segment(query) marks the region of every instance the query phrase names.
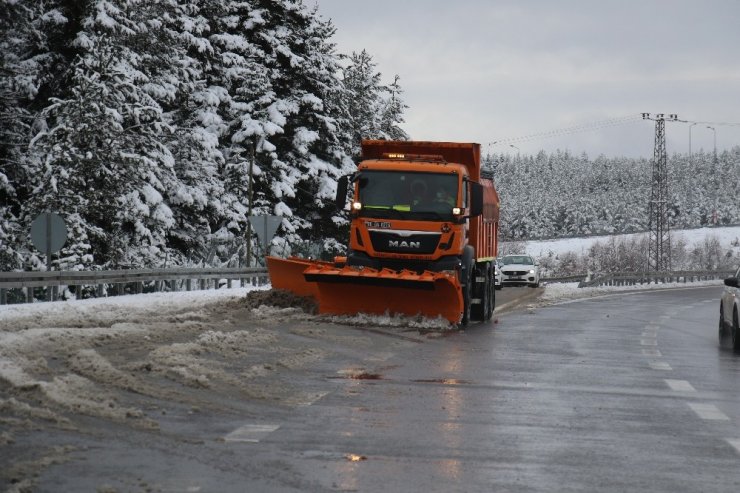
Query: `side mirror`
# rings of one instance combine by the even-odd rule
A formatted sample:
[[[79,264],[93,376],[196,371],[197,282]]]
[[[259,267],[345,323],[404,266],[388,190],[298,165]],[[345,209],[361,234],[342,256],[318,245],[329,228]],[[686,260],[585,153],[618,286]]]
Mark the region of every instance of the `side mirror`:
[[[735,277],[729,277],[731,278],[727,278],[723,281],[726,286],[738,288],[739,286],[740,279],[739,279]]]
[[[471,193],[470,198],[470,217],[476,217],[482,214],[483,210],[483,187],[480,183],[474,182],[470,182],[471,189],[470,190]]]
[[[346,202],[348,186],[350,175],[346,175],[339,178],[337,182],[337,189],[335,201],[338,209],[344,209]]]

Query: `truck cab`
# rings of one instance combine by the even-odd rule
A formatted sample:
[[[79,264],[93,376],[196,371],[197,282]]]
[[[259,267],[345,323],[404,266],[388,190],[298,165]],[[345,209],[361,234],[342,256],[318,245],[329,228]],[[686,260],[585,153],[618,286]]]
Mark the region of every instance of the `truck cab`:
[[[405,269],[416,271],[453,271],[459,268],[460,258],[468,236],[468,218],[481,212],[473,208],[470,200],[481,191],[471,191],[477,184],[470,181],[467,169],[464,165],[446,163],[440,155],[411,155],[399,153],[389,153],[380,160],[373,159],[361,162],[352,178],[354,189],[351,211],[352,221],[347,265],[371,267],[377,269],[388,268],[396,270]]]

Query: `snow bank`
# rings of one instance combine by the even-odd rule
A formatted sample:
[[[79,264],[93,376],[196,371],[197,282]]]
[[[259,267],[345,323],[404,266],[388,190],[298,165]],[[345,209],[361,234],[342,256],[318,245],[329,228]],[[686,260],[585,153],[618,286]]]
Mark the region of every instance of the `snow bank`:
[[[613,294],[644,291],[651,291],[665,289],[704,287],[719,287],[723,286],[722,281],[715,280],[686,283],[681,282],[637,285],[627,286],[609,286],[578,288],[578,283],[554,283],[545,285],[544,294],[537,300],[536,304],[543,306],[581,299],[598,297]]]
[[[526,253],[535,257],[546,257],[551,251],[553,255],[559,255],[569,252],[573,252],[580,255],[585,255],[596,242],[605,243],[615,236],[614,235],[531,241],[526,243]],[[723,246],[730,246],[733,241],[740,239],[740,226],[720,227],[679,230],[675,230],[671,232],[673,242],[683,239],[686,243],[688,248],[700,244],[705,238],[715,236]],[[633,233],[635,234],[616,235],[619,238],[629,239],[642,237],[648,233]]]

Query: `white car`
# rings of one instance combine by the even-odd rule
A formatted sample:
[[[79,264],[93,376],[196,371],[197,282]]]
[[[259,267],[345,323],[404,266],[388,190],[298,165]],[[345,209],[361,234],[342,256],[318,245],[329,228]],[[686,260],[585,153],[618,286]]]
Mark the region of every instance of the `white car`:
[[[502,273],[499,265],[499,261],[497,260],[498,261],[494,262],[495,268],[495,283],[494,285],[496,290],[498,290],[502,289],[503,285],[502,280]]]
[[[734,350],[740,351],[740,267],[732,277],[724,279],[725,289],[721,298],[720,308],[719,329],[719,337],[720,345],[723,345],[724,339],[729,338]]]
[[[538,265],[531,256],[525,255],[508,255],[501,258],[502,283],[504,286],[509,285],[527,285],[534,288],[538,287],[540,281]]]

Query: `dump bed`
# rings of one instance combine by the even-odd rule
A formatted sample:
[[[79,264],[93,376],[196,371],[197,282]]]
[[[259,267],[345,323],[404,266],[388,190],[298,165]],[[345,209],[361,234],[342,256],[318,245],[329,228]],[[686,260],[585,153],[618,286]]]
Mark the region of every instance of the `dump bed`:
[[[470,178],[474,181],[480,181],[480,144],[474,143],[439,142],[417,141],[362,140],[362,159],[383,159],[383,153],[394,153],[440,155],[448,162],[462,164],[467,167]]]

